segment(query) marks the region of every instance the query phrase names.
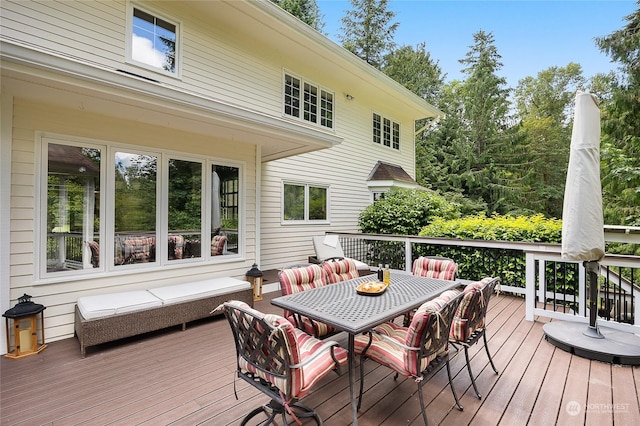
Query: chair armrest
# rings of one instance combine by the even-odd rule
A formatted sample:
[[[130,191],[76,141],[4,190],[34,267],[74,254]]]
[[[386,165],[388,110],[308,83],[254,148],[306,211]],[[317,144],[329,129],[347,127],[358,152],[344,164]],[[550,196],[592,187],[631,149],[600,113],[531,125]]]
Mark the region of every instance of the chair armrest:
[[[318,357],[328,350],[332,351],[332,356],[335,362],[335,358],[333,355],[334,347],[340,347],[339,343],[335,341],[325,341],[322,346],[315,351],[313,355],[307,358],[304,362],[290,365],[291,368],[300,368],[314,361]]]

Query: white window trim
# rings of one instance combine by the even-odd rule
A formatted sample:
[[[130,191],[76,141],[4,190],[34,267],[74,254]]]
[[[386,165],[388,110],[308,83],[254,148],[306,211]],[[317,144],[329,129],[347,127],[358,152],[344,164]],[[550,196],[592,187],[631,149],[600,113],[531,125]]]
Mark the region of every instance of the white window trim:
[[[335,131],[336,125],[336,96],[335,91],[316,83],[286,69],[283,69],[281,83],[282,81],[281,96],[281,112],[283,117],[313,126],[322,129],[333,131]],[[286,76],[288,75],[300,81],[300,107],[299,105],[300,116],[296,116],[285,113],[285,98]],[[314,86],[318,91],[317,98],[318,96],[317,110],[316,114],[318,118],[316,122],[306,120],[303,118],[304,110],[304,87],[305,83]],[[321,124],[321,91],[323,91],[331,94],[333,99],[332,103],[333,107],[332,112],[332,126],[328,127]]]
[[[121,274],[144,273],[169,268],[182,268],[191,267],[195,264],[203,266],[233,262],[244,261],[246,256],[246,162],[221,158],[195,155],[190,156],[174,151],[117,143],[109,141],[42,132],[37,131],[36,138],[35,162],[36,160],[35,190],[37,200],[35,208],[36,220],[34,240],[35,254],[33,263],[34,271],[34,284],[44,284],[85,279],[92,277],[112,276]],[[43,236],[47,226],[47,217],[46,213],[47,197],[48,156],[47,151],[48,143],[96,148],[101,150],[102,154],[100,176],[101,191],[105,196],[100,197],[101,225],[99,232],[101,247],[113,248],[114,240],[114,210],[106,208],[114,205],[115,187],[109,182],[113,182],[115,162],[114,153],[120,151],[158,156],[156,209],[157,213],[156,237],[157,241],[167,240],[169,231],[164,225],[168,224],[167,213],[164,208],[168,203],[168,159],[179,159],[203,163],[203,179],[205,191],[211,193],[211,182],[206,173],[214,165],[238,168],[240,182],[238,195],[241,205],[238,216],[238,233],[239,253],[213,257],[207,249],[200,258],[173,260],[169,261],[166,255],[167,246],[155,244],[161,249],[156,254],[156,262],[125,265],[114,265],[114,250],[101,250],[100,266],[96,268],[65,271],[47,272],[46,255],[46,237],[43,242]],[[202,240],[210,245],[211,225],[211,213],[210,200],[203,196],[203,236]]]
[[[169,18],[146,4],[142,5],[135,2],[127,1],[125,44],[125,63],[151,72],[157,75],[162,75],[177,79],[182,79],[183,35],[183,26],[182,22],[173,18]],[[133,13],[134,8],[141,10],[176,26],[175,67],[176,69],[174,73],[158,68],[154,67],[142,62],[137,61],[132,58]]]
[[[290,181],[282,181],[281,186],[281,212],[280,217],[281,225],[300,225],[302,224],[307,225],[312,224],[314,225],[319,224],[326,225],[331,223],[331,213],[330,209],[331,203],[331,196],[330,185]],[[284,191],[285,185],[289,185],[304,186],[304,200],[305,204],[304,209],[304,220],[284,220],[284,208],[285,210],[284,201]],[[309,187],[320,188],[325,188],[327,197],[326,202],[326,219],[322,220],[309,220]]]
[[[376,111],[372,111],[370,123],[371,127],[371,134],[370,138],[371,144],[375,146],[379,146],[387,149],[391,149],[395,152],[400,152],[402,147],[402,126],[401,122],[392,118],[391,117]],[[374,142],[374,135],[373,118],[374,114],[380,116],[381,120],[380,136],[381,140],[381,143]],[[386,146],[384,143],[384,121],[385,119],[389,120],[391,124],[390,145]],[[393,147],[393,125],[394,123],[398,125],[398,145],[399,145],[397,149]]]

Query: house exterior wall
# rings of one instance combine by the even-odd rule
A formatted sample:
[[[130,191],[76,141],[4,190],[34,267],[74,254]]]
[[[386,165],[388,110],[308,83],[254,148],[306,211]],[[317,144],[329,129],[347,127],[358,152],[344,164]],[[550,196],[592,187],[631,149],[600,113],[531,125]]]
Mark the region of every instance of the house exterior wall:
[[[377,160],[386,159],[414,174],[413,120],[433,115],[435,109],[266,0],[216,2],[100,1],[47,2],[3,0],[0,4],[1,113],[1,158],[0,186],[3,190],[0,209],[0,235],[9,237],[9,252],[0,255],[0,303],[2,312],[12,306],[24,292],[46,307],[45,324],[47,342],[73,336],[73,306],[80,296],[141,289],[218,276],[242,277],[255,261],[263,270],[301,261],[312,253],[311,236],[330,230],[357,230],[357,213],[370,202],[365,180]],[[151,148],[178,155],[195,155],[242,164],[242,254],[222,261],[156,266],[139,270],[111,271],[81,276],[41,279],[36,268],[40,227],[37,186],[43,175],[38,161],[42,135],[101,142],[126,147]],[[179,75],[174,77],[150,71],[126,62],[127,14],[132,4],[179,23]],[[331,130],[283,115],[283,75],[287,71],[333,91],[335,106],[335,126]],[[282,180],[330,185],[330,222],[324,225],[281,225]],[[371,141],[371,113],[375,111],[401,123],[401,151],[375,146]],[[0,331],[0,353],[5,341],[3,327]]]
[[[124,147],[145,147],[175,151],[176,141],[180,140],[179,149],[181,154],[212,155],[229,160],[245,163],[245,180],[246,200],[244,205],[246,245],[245,258],[255,258],[255,189],[256,184],[255,163],[255,147],[242,144],[229,144],[211,137],[147,125],[96,114],[70,110],[16,98],[14,102],[11,166],[10,273],[10,299],[14,300],[26,293],[32,296],[36,302],[46,306],[45,323],[47,340],[55,340],[73,335],[73,310],[77,298],[86,295],[118,291],[129,291],[221,276],[243,277],[248,268],[244,259],[204,265],[189,263],[175,264],[127,273],[109,273],[93,274],[89,277],[69,277],[38,281],[34,263],[37,255],[36,236],[40,229],[36,215],[36,181],[39,177],[36,151],[40,149],[39,134],[103,141],[120,144]]]
[[[350,93],[354,99],[348,100],[343,96],[337,96],[336,121],[336,132],[345,139],[341,144],[326,150],[313,152],[264,163],[262,175],[261,224],[261,264],[263,269],[278,269],[285,266],[307,262],[309,256],[314,254],[312,236],[321,235],[328,231],[341,232],[357,232],[359,213],[371,203],[371,194],[367,184],[367,177],[379,160],[400,166],[415,179],[415,164],[414,121],[416,116],[399,112],[388,107],[383,96],[378,96],[374,90]],[[282,222],[282,192],[283,182],[293,182],[329,186],[330,205],[329,223],[305,224],[287,224]],[[401,126],[400,151],[373,143],[372,116],[374,112],[399,122]],[[322,76],[313,76],[331,88],[331,81],[324,83]]]

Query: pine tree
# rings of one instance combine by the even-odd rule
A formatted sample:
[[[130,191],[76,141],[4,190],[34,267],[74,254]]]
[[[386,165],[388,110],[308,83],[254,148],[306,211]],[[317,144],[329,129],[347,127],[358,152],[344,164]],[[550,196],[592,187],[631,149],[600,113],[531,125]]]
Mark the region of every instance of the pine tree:
[[[341,34],[339,37],[344,47],[374,67],[382,69],[384,56],[392,50],[396,44],[392,40],[399,23],[391,23],[396,14],[388,9],[388,0],[351,0],[352,10],[348,10],[342,20]]]

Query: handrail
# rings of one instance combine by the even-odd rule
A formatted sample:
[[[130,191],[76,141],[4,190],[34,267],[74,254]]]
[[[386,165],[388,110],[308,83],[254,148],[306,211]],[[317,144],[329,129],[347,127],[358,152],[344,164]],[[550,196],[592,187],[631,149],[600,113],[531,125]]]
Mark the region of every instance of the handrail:
[[[525,259],[525,277],[521,277],[526,284],[524,288],[502,284],[501,291],[525,295],[526,319],[532,321],[538,316],[568,319],[574,321],[588,322],[586,292],[586,275],[582,263],[563,259],[561,255],[561,244],[483,240],[471,240],[380,234],[369,234],[342,232],[326,232],[346,240],[354,239],[374,242],[381,241],[400,243],[404,246],[404,270],[411,272],[413,257],[413,246],[421,244],[439,246],[452,246],[500,251],[505,250],[521,252]],[[547,277],[545,269],[547,264],[562,265],[571,265],[578,270],[578,295],[573,295],[555,291],[551,292],[545,289],[547,280],[552,280],[556,277]],[[603,280],[609,268],[631,268],[637,277],[640,277],[640,256],[621,255],[607,253],[600,263]],[[633,317],[634,322],[631,326],[612,321],[606,321],[607,326],[613,324],[615,328],[630,328],[636,333],[640,332],[640,303],[634,303],[636,295],[640,294],[640,280],[634,280],[630,295],[624,294],[618,297],[617,304],[621,300],[632,305],[634,311],[627,314]],[[640,243],[640,228],[629,230],[627,226],[623,232],[605,234],[605,241],[620,241],[619,235],[624,235],[625,242]],[[349,244],[342,243],[345,254],[351,257],[354,253],[349,253]],[[557,302],[570,312],[557,312]],[[567,303],[575,307],[570,309],[566,308]]]

